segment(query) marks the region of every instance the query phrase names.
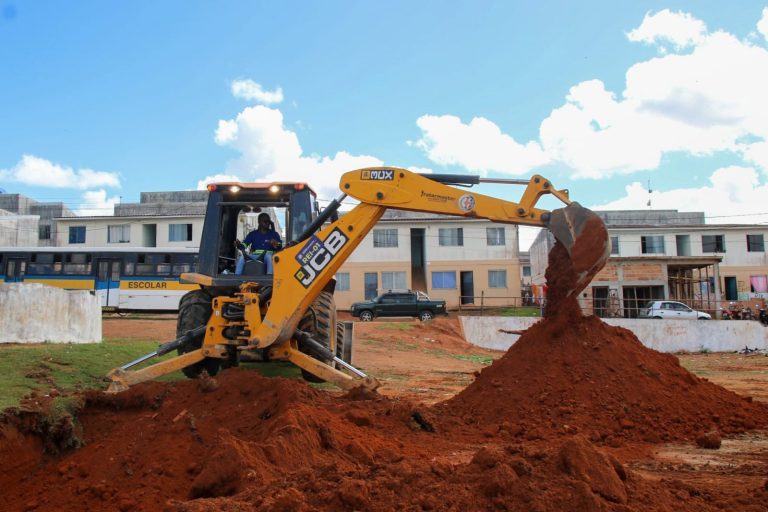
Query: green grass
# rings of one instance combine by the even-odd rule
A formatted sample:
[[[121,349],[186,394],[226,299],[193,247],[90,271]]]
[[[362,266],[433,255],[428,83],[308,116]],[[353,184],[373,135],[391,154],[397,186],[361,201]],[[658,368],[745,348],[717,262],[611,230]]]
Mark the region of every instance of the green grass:
[[[472,362],[484,365],[489,365],[493,362],[493,358],[485,355],[471,354],[457,354],[438,349],[428,349],[423,352],[437,357],[458,359],[459,360]]]
[[[382,322],[380,327],[384,328],[402,331],[409,331],[413,329],[414,325],[413,323],[395,322]]]
[[[496,311],[493,313],[497,316],[518,317],[541,317],[541,312],[539,307],[521,307],[519,308],[503,308]]]
[[[111,339],[99,344],[47,344],[0,346],[0,410],[17,404],[20,398],[34,390],[46,392],[53,388],[65,390],[105,388],[105,384],[102,379],[111,369],[124,364],[156,349],[157,342],[116,339]],[[173,380],[175,376],[169,376],[165,378]]]
[[[471,354],[451,354],[451,357],[461,360],[468,361],[484,365],[491,365],[494,359],[490,356]]]
[[[64,392],[85,389],[106,389],[107,383],[103,380],[109,371],[155,350],[158,345],[156,341],[115,338],[110,338],[99,344],[46,344],[24,345],[0,345],[0,410],[18,405],[20,399],[34,390],[47,394],[53,388]],[[301,380],[301,369],[288,362],[250,363],[244,362],[240,366],[254,369],[266,377],[281,377]],[[181,372],[174,372],[156,380],[167,382],[186,379]],[[175,351],[162,357],[152,359],[142,365],[135,367],[137,369],[175,356]],[[333,385],[325,383],[311,385],[320,389],[337,389]],[[63,407],[69,406],[62,402]]]

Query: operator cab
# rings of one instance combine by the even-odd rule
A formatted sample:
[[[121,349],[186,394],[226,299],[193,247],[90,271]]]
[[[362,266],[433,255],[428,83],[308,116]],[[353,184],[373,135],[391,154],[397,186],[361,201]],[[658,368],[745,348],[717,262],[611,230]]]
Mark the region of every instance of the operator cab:
[[[282,247],[288,247],[308,237],[308,229],[317,217],[319,209],[315,192],[305,183],[277,183],[217,183],[208,185],[209,194],[199,252],[197,274],[182,274],[182,281],[215,287],[235,287],[244,282],[257,282],[263,285],[271,284],[273,276],[266,273],[264,262],[247,260],[241,275],[234,272],[239,249],[235,248],[235,240],[244,240],[248,233],[257,227],[255,218],[264,211],[269,215],[282,241]]]

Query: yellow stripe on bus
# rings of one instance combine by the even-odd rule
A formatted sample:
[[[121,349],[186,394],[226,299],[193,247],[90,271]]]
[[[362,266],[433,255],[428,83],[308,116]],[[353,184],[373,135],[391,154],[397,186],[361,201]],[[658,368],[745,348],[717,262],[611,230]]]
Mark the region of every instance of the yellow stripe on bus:
[[[26,277],[24,280],[25,283],[37,283],[59,288],[72,289],[79,289],[94,290],[94,281],[87,279],[35,279]]]

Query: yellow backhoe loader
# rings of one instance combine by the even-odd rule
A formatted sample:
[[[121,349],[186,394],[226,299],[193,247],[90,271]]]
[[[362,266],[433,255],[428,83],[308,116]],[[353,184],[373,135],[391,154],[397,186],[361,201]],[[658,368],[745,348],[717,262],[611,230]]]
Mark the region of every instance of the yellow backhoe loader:
[[[180,302],[176,340],[159,346],[157,350],[110,372],[110,392],[122,391],[132,385],[180,370],[193,379],[204,371],[213,376],[223,367],[237,365],[242,358],[265,360],[287,360],[299,367],[307,380],[331,382],[344,389],[360,386],[375,388],[379,383],[350,364],[350,347],[343,333],[337,332],[336,311],[333,298],[335,273],[389,208],[484,219],[496,222],[546,227],[566,247],[578,276],[576,285],[566,293],[575,297],[605,264],[610,252],[607,232],[601,218],[569,199],[567,190],[556,190],[546,178],[536,175],[527,180],[482,179],[477,176],[414,173],[404,169],[383,167],[359,169],[345,173],[340,180],[341,195],[320,212],[314,192],[305,183],[211,184],[196,273],[182,274],[182,280],[200,285],[200,289],[187,293]],[[266,273],[263,261],[249,261],[241,274],[234,273],[238,228],[249,213],[266,211],[272,208],[284,208],[284,248],[273,255],[274,275]],[[518,203],[473,193],[467,188],[480,183],[527,185]],[[568,206],[551,212],[534,207],[543,194],[551,194]],[[176,350],[179,355],[138,370],[130,369],[149,359]],[[338,208],[347,195],[360,203],[339,218]]]

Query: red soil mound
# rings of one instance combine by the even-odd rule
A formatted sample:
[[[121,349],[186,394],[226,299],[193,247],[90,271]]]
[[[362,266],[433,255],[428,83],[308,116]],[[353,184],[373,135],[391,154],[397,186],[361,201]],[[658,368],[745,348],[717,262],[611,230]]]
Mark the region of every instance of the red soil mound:
[[[611,326],[594,317],[582,317],[576,300],[558,292],[571,286],[570,260],[559,243],[550,254],[547,279],[550,284],[546,318],[526,331],[500,360],[484,369],[476,381],[451,400],[438,406],[443,416],[452,420],[459,418],[466,424],[483,424],[488,429],[495,427],[513,436],[536,439],[580,432],[594,441],[617,444],[625,440],[638,440],[654,442],[695,438],[702,433],[713,430],[730,434],[768,425],[768,406],[740,396],[695,376],[680,366],[677,357],[647,349],[629,330]]]
[[[656,352],[643,346],[629,330],[607,325],[594,316],[562,322],[557,319],[546,319],[527,330],[501,359],[484,369],[476,381],[451,400],[438,406],[445,418],[461,418],[465,424],[499,428],[513,436],[535,439],[580,432],[594,441],[615,444],[627,439],[654,442],[697,438],[702,432],[713,430],[730,434],[768,425],[768,407],[731,392],[693,375],[680,366],[676,356]]]
[[[263,378],[251,371],[232,369],[222,373],[215,388],[188,381],[175,384],[146,383],[118,396],[91,394],[79,414],[86,445],[61,455],[42,454],[38,435],[24,431],[32,423],[7,415],[0,438],[0,508],[4,511],[152,511],[469,510],[525,510],[548,511],[574,510],[615,511],[650,510],[713,511],[727,503],[711,493],[682,487],[679,482],[650,482],[625,469],[616,459],[599,451],[584,437],[574,435],[558,443],[522,442],[503,443],[479,429],[457,440],[446,431],[428,432],[434,416],[427,410],[417,411],[411,405],[364,392],[337,397],[311,389],[301,382]],[[727,504],[734,510],[745,510],[768,499],[765,489],[758,489]]]

